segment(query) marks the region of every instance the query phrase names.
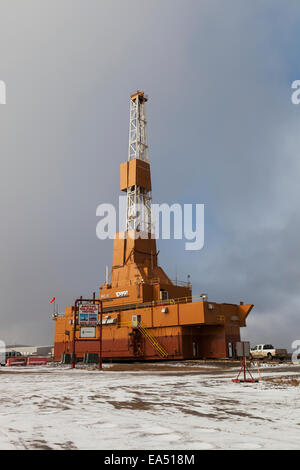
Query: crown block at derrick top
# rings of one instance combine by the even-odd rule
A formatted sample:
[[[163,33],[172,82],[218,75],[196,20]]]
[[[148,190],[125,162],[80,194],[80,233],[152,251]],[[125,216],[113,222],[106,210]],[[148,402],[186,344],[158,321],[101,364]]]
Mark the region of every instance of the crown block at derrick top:
[[[121,191],[126,191],[130,187],[134,186],[138,186],[143,188],[151,192],[151,182],[150,167],[149,163],[139,159],[135,159],[122,163],[120,166],[120,187]]]

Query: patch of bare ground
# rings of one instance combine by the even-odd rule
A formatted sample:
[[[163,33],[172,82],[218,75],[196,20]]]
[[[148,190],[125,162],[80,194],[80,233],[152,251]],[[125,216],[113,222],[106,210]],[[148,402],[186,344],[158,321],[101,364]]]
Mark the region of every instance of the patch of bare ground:
[[[224,363],[224,361],[219,362],[215,361],[210,363],[191,361],[192,362],[178,363],[167,363],[162,364],[156,363],[154,364],[142,362],[138,363],[120,363],[111,365],[106,371],[119,372],[125,371],[150,372],[173,372],[180,373],[184,372],[205,373],[210,373],[221,372],[229,369],[237,366],[237,362]]]
[[[32,441],[27,441],[27,449],[45,450],[52,450],[52,448],[48,445],[46,441],[42,440],[34,440]]]
[[[18,375],[22,374],[26,375],[31,374],[29,375],[39,374],[37,375],[43,374],[47,374],[51,373],[51,370],[47,369],[43,369],[42,366],[36,366],[39,367],[35,370],[30,370],[29,372],[26,368],[26,366],[21,368],[21,367],[16,370],[16,369],[13,370],[9,367],[2,367],[4,366],[0,367],[0,374],[8,374],[13,375],[18,374]]]
[[[178,369],[173,366],[151,366],[144,364],[116,364],[112,366],[106,371],[120,372],[123,371],[140,371],[144,372],[148,371],[151,372],[170,371],[174,371],[179,372],[176,370]],[[188,367],[189,371],[195,371],[195,367]],[[185,366],[181,369],[186,370]]]
[[[123,409],[138,410],[142,410],[144,410],[142,411],[154,409],[152,408],[157,405],[156,403],[152,402],[147,402],[142,400],[138,398],[133,399],[135,400],[125,401],[108,401],[108,403],[115,407],[117,409]]]
[[[57,400],[53,400],[49,399],[51,400],[44,400],[41,402],[36,403],[36,404],[41,410],[45,411],[56,410],[67,411],[73,408]]]
[[[218,399],[213,401],[212,404],[219,405],[233,405],[235,406],[239,404],[240,402],[237,400],[232,399],[228,399],[218,398]]]
[[[216,408],[216,410],[222,413],[224,413],[230,416],[236,416],[242,418],[248,418],[260,420],[264,421],[268,421],[272,422],[273,421],[269,419],[253,415],[249,413],[238,410],[233,410]]]
[[[66,442],[59,443],[55,443],[55,445],[60,447],[63,450],[77,450],[77,448],[74,444],[74,443],[70,441],[66,441]]]
[[[221,420],[226,419],[218,414],[208,413],[199,412],[199,411],[184,407],[185,406],[177,405],[178,410],[183,413],[189,415],[206,418],[210,418],[216,420]]]
[[[87,397],[89,400],[96,401],[102,401],[100,402],[106,401],[107,397],[106,395],[96,394],[92,395],[88,395]]]
[[[297,387],[300,383],[300,380],[293,378],[279,377],[273,378],[275,377],[266,377],[262,379],[264,380],[262,381],[273,383],[277,385],[285,385]]]

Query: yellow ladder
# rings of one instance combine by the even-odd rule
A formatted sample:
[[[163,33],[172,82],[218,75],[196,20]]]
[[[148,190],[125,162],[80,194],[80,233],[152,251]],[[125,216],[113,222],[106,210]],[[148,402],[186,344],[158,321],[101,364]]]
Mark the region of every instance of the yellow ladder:
[[[141,332],[150,342],[154,348],[159,354],[160,356],[164,358],[168,357],[168,353],[150,333],[141,323],[138,323],[138,328]]]

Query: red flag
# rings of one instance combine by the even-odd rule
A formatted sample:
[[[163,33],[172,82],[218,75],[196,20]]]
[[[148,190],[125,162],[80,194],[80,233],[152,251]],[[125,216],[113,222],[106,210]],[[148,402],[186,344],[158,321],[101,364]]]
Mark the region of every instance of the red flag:
[[[55,297],[54,296],[50,302],[51,304],[55,301]]]

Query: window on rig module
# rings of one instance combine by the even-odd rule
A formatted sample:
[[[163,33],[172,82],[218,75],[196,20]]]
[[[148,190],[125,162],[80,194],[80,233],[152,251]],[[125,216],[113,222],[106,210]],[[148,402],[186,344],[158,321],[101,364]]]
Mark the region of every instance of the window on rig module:
[[[163,300],[168,300],[169,296],[168,295],[168,291],[162,290],[160,290],[160,299]]]

